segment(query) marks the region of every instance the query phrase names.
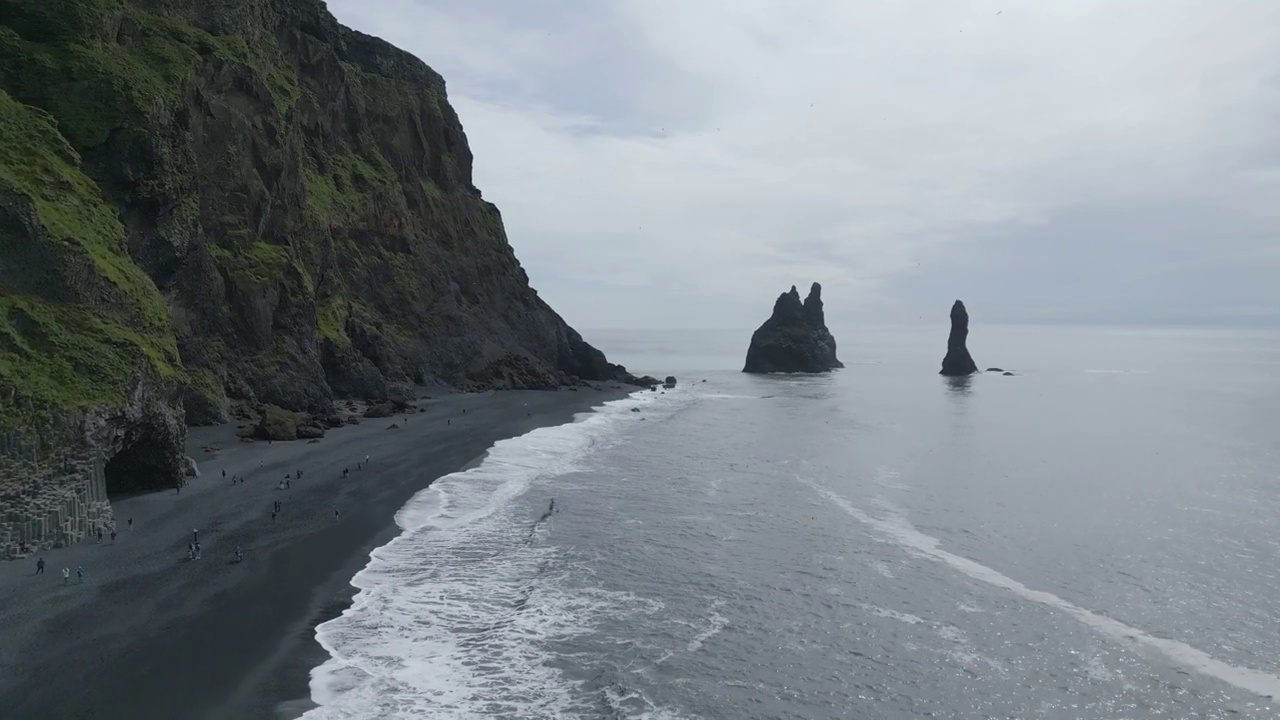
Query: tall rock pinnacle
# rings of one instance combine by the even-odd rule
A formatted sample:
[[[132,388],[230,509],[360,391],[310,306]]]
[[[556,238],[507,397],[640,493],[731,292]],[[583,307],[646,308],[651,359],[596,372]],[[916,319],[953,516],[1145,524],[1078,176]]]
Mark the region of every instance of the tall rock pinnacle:
[[[951,328],[948,340],[948,350],[942,362],[941,374],[947,376],[964,376],[979,372],[976,364],[970,355],[966,345],[969,318],[963,302],[957,299],[950,312]]]

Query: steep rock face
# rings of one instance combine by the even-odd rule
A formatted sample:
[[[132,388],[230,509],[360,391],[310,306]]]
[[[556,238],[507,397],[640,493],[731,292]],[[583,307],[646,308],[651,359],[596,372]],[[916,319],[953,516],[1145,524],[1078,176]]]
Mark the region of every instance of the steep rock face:
[[[181,482],[181,469],[168,467],[185,431],[176,418],[200,424],[225,420],[231,402],[326,412],[334,396],[386,397],[404,384],[437,382],[474,387],[553,387],[576,378],[635,380],[583,340],[533,291],[508,242],[498,210],[471,184],[471,151],[440,76],[408,53],[336,23],[320,0],[5,0],[0,3],[0,431],[12,435],[0,484],[0,544],[43,516],[44,500],[16,509],[10,490],[34,479],[53,488],[77,460],[76,488],[90,488],[123,446],[161,447],[167,483]],[[52,543],[57,531],[22,532],[26,539]],[[116,428],[105,435],[85,429],[97,422]],[[71,525],[91,522],[82,511]]]
[[[780,295],[775,303],[772,316],[753,334],[743,371],[748,373],[795,372],[824,372],[845,366],[836,358],[836,341],[826,327],[820,285],[815,282],[803,304],[795,287]]]
[[[63,545],[109,529],[112,523],[108,494],[171,486],[181,482],[185,433],[181,407],[180,364],[163,299],[146,275],[126,259],[124,230],[82,169],[75,151],[62,139],[51,116],[20,104],[0,90],[0,296],[0,558],[11,556],[22,546]]]
[[[185,482],[185,423],[169,389],[148,381],[140,382],[120,405],[67,414],[45,422],[38,429],[26,428],[0,431],[0,559],[16,555],[21,548],[61,547],[115,528],[109,497],[175,487]]]
[[[942,367],[940,374],[947,376],[960,376],[973,374],[979,371],[966,346],[969,319],[965,306],[960,300],[956,300],[950,312],[951,327],[948,339],[947,352],[942,362]]]
[[[170,306],[173,334],[190,377],[188,411],[196,423],[223,419],[228,398],[308,410],[323,406],[335,395],[382,396],[393,382],[466,382],[509,353],[525,357],[534,386],[554,385],[569,375],[610,380],[616,371],[535,294],[507,242],[499,213],[471,183],[471,151],[438,74],[405,52],[338,24],[318,0],[26,0],[7,4],[0,17],[6,26],[0,46],[0,85],[17,100],[48,111],[126,227],[128,258],[150,276]]]

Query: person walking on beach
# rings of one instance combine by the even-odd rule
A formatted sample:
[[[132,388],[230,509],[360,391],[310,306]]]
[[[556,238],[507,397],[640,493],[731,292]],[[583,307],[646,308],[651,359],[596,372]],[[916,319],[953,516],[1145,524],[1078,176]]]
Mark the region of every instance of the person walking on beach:
[[[285,484],[286,489],[290,489],[291,487],[291,483],[290,481],[286,479]]]
[[[76,572],[77,580],[78,584],[84,584],[84,571],[82,566],[77,566]]]
[[[339,519],[339,510],[335,507],[334,513],[335,521]]]
[[[117,536],[117,532],[114,528],[110,533],[111,543],[115,544]]]
[[[222,469],[221,474],[221,475],[224,479],[226,477],[226,473],[225,469]]]
[[[65,566],[62,570],[62,575],[64,582],[64,586],[69,584],[70,570]]]
[[[127,522],[128,524],[128,529],[132,531],[133,523],[133,519],[130,517]]]
[[[188,543],[188,552],[189,560],[195,560],[195,554],[194,543]]]
[[[194,544],[194,555],[195,559],[202,559],[202,551],[201,546],[198,542]]]
[[[275,521],[277,516],[277,512],[273,510],[270,516],[273,523]]]
[[[100,527],[97,531],[97,544],[101,544],[103,537],[103,532],[101,528]]]
[[[366,463],[364,464],[368,464],[369,460],[370,460],[370,456],[367,454],[364,462]]]
[[[36,575],[40,575],[44,573],[45,568],[46,564],[44,559],[42,557],[38,559],[36,566]]]

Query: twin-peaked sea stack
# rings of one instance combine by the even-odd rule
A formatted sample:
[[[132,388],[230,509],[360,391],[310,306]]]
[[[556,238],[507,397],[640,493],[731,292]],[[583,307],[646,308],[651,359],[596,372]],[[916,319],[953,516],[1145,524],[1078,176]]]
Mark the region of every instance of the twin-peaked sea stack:
[[[845,366],[836,358],[836,341],[825,325],[820,283],[814,282],[807,298],[802,302],[795,286],[778,297],[771,317],[755,331],[752,337],[743,372],[752,373],[820,373]]]
[[[956,300],[950,312],[951,328],[948,340],[948,347],[947,352],[942,362],[941,374],[945,376],[965,376],[979,372],[977,366],[966,347],[969,317],[962,301]]]

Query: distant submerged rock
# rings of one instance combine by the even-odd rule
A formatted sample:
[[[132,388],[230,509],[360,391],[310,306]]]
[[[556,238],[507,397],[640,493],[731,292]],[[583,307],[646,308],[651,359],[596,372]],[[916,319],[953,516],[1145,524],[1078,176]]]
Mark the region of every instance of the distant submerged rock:
[[[836,341],[825,325],[820,283],[814,282],[807,298],[802,302],[795,286],[778,297],[771,317],[755,331],[752,337],[743,372],[752,373],[820,373],[845,366],[836,358]]]
[[[978,368],[968,351],[966,345],[969,317],[962,301],[956,300],[950,312],[951,328],[948,340],[948,349],[942,363],[941,375],[948,376],[963,376],[978,373]]]

